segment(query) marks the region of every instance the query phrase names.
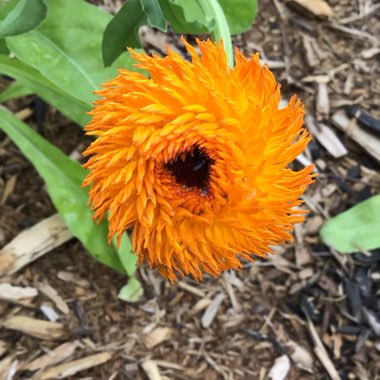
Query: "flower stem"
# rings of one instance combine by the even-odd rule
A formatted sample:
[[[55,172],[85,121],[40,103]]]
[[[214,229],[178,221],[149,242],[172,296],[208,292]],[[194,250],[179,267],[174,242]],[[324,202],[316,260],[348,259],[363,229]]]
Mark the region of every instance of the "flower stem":
[[[223,41],[226,52],[229,65],[233,67],[234,64],[233,51],[230,30],[223,10],[217,0],[198,0],[200,5],[206,14],[212,15],[214,19],[216,24],[214,29],[212,32],[213,39],[218,42],[222,39]]]

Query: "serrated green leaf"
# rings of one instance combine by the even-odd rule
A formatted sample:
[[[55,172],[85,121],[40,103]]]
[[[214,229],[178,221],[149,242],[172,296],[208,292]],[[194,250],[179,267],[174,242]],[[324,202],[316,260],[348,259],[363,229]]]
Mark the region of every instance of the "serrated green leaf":
[[[358,204],[328,221],[321,230],[320,234],[324,242],[338,251],[345,254],[357,252],[361,250],[370,250],[380,248],[380,195],[376,195]]]
[[[144,292],[142,285],[138,279],[136,277],[132,276],[133,277],[130,277],[127,284],[120,289],[118,296],[118,298],[124,301],[132,303],[138,302],[141,298],[143,296]]]
[[[159,0],[160,5],[164,15],[176,33],[190,33],[194,34],[209,33],[215,29],[215,21],[212,15],[205,13],[200,5],[198,0],[188,1],[190,0]]]
[[[250,29],[254,20],[255,20],[257,12],[257,0],[218,0],[219,3],[225,14],[230,30],[233,35],[242,33]]]
[[[0,37],[15,36],[32,30],[38,27],[45,18],[47,13],[47,8],[43,0],[20,0],[15,6],[7,15],[5,19],[1,22],[0,27]]]
[[[58,149],[47,141],[30,127],[16,118],[8,111],[0,109],[0,129],[6,133],[18,147],[23,154],[30,160],[47,185],[47,189],[53,203],[74,236],[78,238],[94,258],[106,265],[111,267],[120,272],[125,273],[123,266],[113,245],[107,245],[107,239],[108,228],[106,222],[96,225],[91,221],[91,212],[87,206],[87,191],[80,186],[86,174],[86,170],[81,167],[78,163],[70,159]]]
[[[49,80],[43,76],[34,68],[24,63],[6,56],[0,55],[0,74],[6,75],[16,80],[30,89],[45,101],[49,103],[65,115],[77,123],[82,126],[86,125],[89,120],[89,116],[85,113],[90,110],[91,106],[82,101],[71,96],[56,86]]]
[[[159,3],[158,0],[140,0],[144,13],[146,14],[149,25],[162,31],[162,32],[166,32],[167,30],[167,24],[162,11]]]
[[[128,0],[108,24],[104,32],[102,40],[102,53],[104,65],[107,67],[111,65],[122,53],[126,51],[127,47],[142,47],[138,35],[138,29],[139,27],[148,23],[146,15],[142,7],[140,0]]]
[[[19,98],[20,97],[29,95],[33,93],[27,86],[22,83],[15,81],[13,81],[13,82],[9,84],[7,88],[0,93],[0,103],[3,103],[13,99]]]
[[[97,97],[91,92],[100,88],[100,84],[105,82],[117,75],[119,67],[135,70],[132,65],[133,61],[128,52],[123,53],[111,68],[104,69],[101,53],[101,43],[104,29],[112,17],[97,7],[80,0],[46,0],[49,10],[45,20],[36,30],[17,36],[6,38],[8,47],[14,52],[18,59],[35,68],[59,88],[70,95],[87,103],[91,102]]]

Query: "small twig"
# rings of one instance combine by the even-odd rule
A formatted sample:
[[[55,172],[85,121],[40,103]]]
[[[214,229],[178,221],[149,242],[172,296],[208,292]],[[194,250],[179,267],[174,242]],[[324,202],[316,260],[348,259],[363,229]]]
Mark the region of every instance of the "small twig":
[[[268,334],[262,333],[258,331],[250,329],[242,329],[242,333],[243,332],[248,335],[255,339],[263,341],[269,341],[273,346],[280,356],[281,355],[285,354],[285,351],[279,343],[274,336]]]
[[[380,9],[380,3],[376,4],[364,11],[359,13],[359,14],[348,17],[340,20],[340,24],[346,24],[360,20],[363,18],[367,17],[374,13],[379,9]]]

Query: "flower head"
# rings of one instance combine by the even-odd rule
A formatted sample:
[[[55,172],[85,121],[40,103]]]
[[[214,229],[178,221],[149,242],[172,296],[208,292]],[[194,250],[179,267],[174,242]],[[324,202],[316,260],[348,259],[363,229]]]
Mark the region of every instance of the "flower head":
[[[149,78],[138,72],[121,69],[118,77],[105,84],[103,89],[96,93],[103,98],[96,101],[92,113],[92,120],[86,128],[87,134],[99,136],[84,153],[91,156],[85,166],[90,171],[83,186],[91,185],[89,193],[95,220],[101,220],[108,214],[110,240],[117,234],[119,241],[127,229],[133,227],[133,248],[141,262],[146,260],[151,267],[157,267],[161,274],[172,281],[176,280],[176,273],[183,275],[191,274],[197,280],[202,278],[202,271],[216,276],[228,268],[241,269],[240,257],[252,261],[252,255],[266,256],[272,245],[292,240],[293,224],[303,221],[303,212],[295,207],[302,202],[298,199],[313,179],[311,166],[296,172],[287,167],[305,148],[311,137],[302,127],[304,111],[301,103],[293,97],[287,107],[279,110],[280,88],[269,69],[260,65],[258,54],[247,59],[237,49],[234,69],[228,66],[223,44],[197,41],[201,56],[183,39],[191,61],[186,61],[178,54],[168,49],[166,57],[150,56],[130,50],[139,67],[149,73]]]

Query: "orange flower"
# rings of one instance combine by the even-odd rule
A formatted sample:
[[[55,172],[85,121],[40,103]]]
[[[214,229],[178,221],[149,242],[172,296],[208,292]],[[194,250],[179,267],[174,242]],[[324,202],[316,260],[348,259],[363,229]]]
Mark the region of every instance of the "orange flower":
[[[178,274],[185,275],[190,274],[197,280],[201,279],[203,270],[215,277],[228,268],[241,269],[240,258],[252,261],[252,255],[266,256],[272,245],[292,240],[293,224],[303,221],[303,211],[294,208],[301,204],[299,197],[313,180],[312,165],[296,173],[287,166],[304,150],[311,136],[302,128],[304,111],[301,102],[293,98],[286,108],[279,110],[280,87],[267,67],[261,67],[258,54],[247,59],[236,49],[236,67],[229,69],[223,45],[206,41],[197,41],[201,56],[182,38],[192,61],[188,62],[176,53],[168,49],[166,57],[150,56],[130,50],[139,67],[149,72],[149,78],[140,73],[121,69],[118,77],[105,84],[103,90],[96,92],[103,98],[96,101],[92,120],[86,128],[87,134],[99,136],[84,153],[91,156],[85,166],[90,171],[83,185],[92,185],[89,194],[95,220],[102,220],[108,212],[110,241],[117,234],[119,241],[127,229],[133,227],[133,248],[139,258],[139,263],[146,260],[151,267],[157,267],[161,274],[173,282]]]

